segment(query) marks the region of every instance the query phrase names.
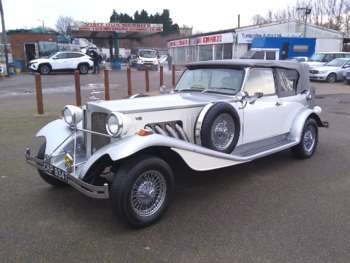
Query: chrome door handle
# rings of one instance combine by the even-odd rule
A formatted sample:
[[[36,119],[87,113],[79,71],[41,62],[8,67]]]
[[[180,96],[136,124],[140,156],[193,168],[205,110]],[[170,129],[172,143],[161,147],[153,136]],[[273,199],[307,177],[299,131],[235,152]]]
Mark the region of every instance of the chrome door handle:
[[[274,104],[277,106],[281,106],[283,103],[279,101],[278,101]]]

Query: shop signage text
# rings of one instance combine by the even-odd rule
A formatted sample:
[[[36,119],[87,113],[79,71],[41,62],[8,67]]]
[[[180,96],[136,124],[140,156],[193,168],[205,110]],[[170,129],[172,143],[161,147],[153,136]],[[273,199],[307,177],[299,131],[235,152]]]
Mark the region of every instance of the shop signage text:
[[[147,32],[151,33],[162,32],[163,30],[163,25],[161,24],[136,23],[86,23],[81,25],[80,25],[77,30],[82,31],[91,31],[112,32]]]

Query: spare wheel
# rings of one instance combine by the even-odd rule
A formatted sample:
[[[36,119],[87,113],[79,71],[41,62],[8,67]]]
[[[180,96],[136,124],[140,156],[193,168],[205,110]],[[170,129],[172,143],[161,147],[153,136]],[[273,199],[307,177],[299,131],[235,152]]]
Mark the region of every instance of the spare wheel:
[[[234,107],[228,103],[224,102],[220,102],[213,104],[209,104],[203,108],[197,119],[195,130],[195,135],[196,143],[213,150],[225,153],[231,153],[235,147],[238,141],[240,133],[240,122],[238,114]]]

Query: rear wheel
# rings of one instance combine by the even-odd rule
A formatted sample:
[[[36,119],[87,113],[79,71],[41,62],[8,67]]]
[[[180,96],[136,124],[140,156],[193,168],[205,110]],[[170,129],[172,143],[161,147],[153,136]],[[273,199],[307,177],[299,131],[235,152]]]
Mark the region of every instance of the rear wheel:
[[[292,148],[292,151],[295,156],[300,159],[306,159],[311,157],[314,153],[316,149],[318,142],[318,127],[317,123],[314,119],[310,118],[305,121],[300,143]]]
[[[326,80],[328,81],[326,82],[333,83],[337,81],[337,77],[335,73],[332,73],[328,75]]]
[[[172,194],[174,182],[173,173],[169,165],[162,159],[147,155],[142,155],[127,161],[120,167],[113,181],[111,189],[111,197],[114,210],[121,219],[129,225],[133,227],[144,227],[150,225],[158,220],[164,213],[169,203],[170,198]]]
[[[80,64],[78,67],[78,69],[81,75],[82,74],[87,74],[89,70],[89,66],[86,64]]]
[[[49,175],[43,171],[38,169],[39,176],[47,183],[53,186],[58,187],[66,186],[67,184]],[[43,160],[44,160],[45,155],[46,143],[43,143],[39,149],[37,156],[38,159]]]
[[[39,68],[40,74],[44,75],[48,75],[51,71],[51,67],[47,64],[43,64],[42,66],[41,64]]]

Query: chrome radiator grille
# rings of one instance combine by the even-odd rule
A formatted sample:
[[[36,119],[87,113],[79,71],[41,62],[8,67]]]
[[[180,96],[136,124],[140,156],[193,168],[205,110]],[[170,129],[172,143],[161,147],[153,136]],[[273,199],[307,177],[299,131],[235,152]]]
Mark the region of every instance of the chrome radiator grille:
[[[106,120],[109,114],[105,113],[95,112],[91,114],[91,130],[97,132],[107,134],[106,127]],[[104,136],[93,134],[91,136],[91,153],[93,153],[104,146],[110,143],[110,138]]]

